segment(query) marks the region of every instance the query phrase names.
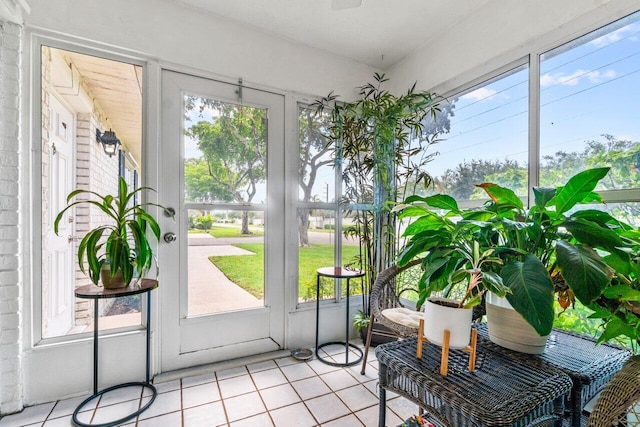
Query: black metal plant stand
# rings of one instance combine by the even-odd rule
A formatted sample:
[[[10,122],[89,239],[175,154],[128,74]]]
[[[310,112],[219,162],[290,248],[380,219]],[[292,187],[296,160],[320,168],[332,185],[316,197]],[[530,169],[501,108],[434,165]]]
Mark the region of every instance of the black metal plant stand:
[[[350,319],[349,312],[349,282],[351,278],[358,278],[364,276],[364,271],[358,270],[350,270],[340,267],[325,267],[317,270],[316,320],[315,343],[315,352],[317,359],[326,364],[339,367],[350,366],[360,363],[363,357],[363,350],[349,342]],[[320,297],[320,278],[323,277],[338,279],[346,279],[346,298],[345,302],[346,310],[346,320],[345,341],[335,341],[319,344],[319,319]],[[344,345],[345,349],[345,363],[340,363],[331,361],[324,358],[320,355],[319,350],[324,347],[332,344]],[[349,346],[359,353],[359,357],[355,360],[349,362]]]
[[[137,283],[118,289],[106,289],[92,284],[76,288],[75,297],[94,300],[94,330],[93,353],[93,394],[78,405],[73,414],[72,421],[73,425],[80,427],[114,427],[138,416],[151,406],[157,396],[157,390],[150,382],[150,336],[149,332],[150,318],[150,291],[158,287],[158,280],[142,279]],[[147,327],[146,338],[146,377],[144,382],[131,382],[115,385],[102,390],[98,392],[98,329],[98,300],[139,294],[146,293],[147,297],[146,323]],[[95,399],[114,390],[134,386],[139,386],[149,389],[152,393],[150,400],[143,406],[134,412],[117,420],[99,424],[88,424],[80,421],[77,417],[82,408]]]

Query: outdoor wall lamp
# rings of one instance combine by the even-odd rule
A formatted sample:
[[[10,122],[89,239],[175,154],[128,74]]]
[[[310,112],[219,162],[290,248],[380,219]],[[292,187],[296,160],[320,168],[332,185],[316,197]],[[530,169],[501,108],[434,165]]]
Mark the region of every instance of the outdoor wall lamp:
[[[118,151],[118,147],[121,143],[112,130],[106,131],[103,133],[98,129],[96,129],[96,141],[103,144],[104,152],[111,157]]]

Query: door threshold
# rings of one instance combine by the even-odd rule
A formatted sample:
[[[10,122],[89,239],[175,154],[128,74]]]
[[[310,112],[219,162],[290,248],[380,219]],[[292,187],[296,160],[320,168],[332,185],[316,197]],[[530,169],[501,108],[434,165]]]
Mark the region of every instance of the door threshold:
[[[197,376],[225,370],[253,364],[275,359],[291,356],[291,350],[278,350],[270,352],[254,355],[213,363],[175,370],[156,375],[153,379],[153,383],[157,384],[183,378]]]

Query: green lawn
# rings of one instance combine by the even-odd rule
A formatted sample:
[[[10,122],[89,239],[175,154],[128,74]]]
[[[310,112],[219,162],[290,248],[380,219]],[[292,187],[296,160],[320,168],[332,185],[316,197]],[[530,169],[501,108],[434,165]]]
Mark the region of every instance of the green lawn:
[[[264,293],[264,243],[243,243],[233,245],[254,253],[254,255],[213,256],[209,258],[229,279],[258,298],[262,298]],[[330,245],[316,245],[299,249],[299,296],[306,300],[315,298],[316,270],[321,267],[333,265],[333,253],[334,247]],[[343,251],[343,259],[350,260],[358,253],[358,246],[344,246]],[[353,285],[360,285],[354,281]]]
[[[241,227],[239,226],[219,226],[213,225],[209,231],[210,235],[217,238],[232,237],[241,237],[260,236],[264,236],[264,230],[261,228],[253,227],[249,227],[249,229],[252,234],[248,235],[240,233]],[[193,229],[188,231],[188,233],[195,234],[202,233],[206,232],[202,230]]]

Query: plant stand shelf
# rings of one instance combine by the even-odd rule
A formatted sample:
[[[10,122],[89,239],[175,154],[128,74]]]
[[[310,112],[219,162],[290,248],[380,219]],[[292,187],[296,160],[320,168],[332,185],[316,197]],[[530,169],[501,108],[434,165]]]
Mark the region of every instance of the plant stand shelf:
[[[450,347],[450,330],[443,330],[443,341],[441,355],[440,373],[442,376],[446,376],[448,372],[448,363]],[[458,350],[469,353],[469,359],[468,366],[469,372],[474,372],[476,359],[477,335],[477,331],[474,329],[471,330],[470,344]],[[427,343],[431,342],[424,336],[424,320],[420,318],[417,340],[417,344],[416,357],[420,359],[422,356],[423,343]]]
[[[364,271],[358,270],[350,270],[340,267],[325,267],[317,269],[316,310],[315,350],[317,359],[326,364],[339,367],[350,366],[360,363],[363,357],[363,350],[349,342],[350,317],[349,314],[349,283],[350,279],[363,277],[365,275]],[[345,342],[333,341],[319,344],[319,326],[320,292],[320,281],[321,277],[337,279],[346,279],[346,297],[345,301],[346,313],[346,319]],[[324,347],[332,344],[344,345],[345,349],[345,363],[334,362],[326,359],[321,356],[319,350]],[[356,360],[349,361],[350,347],[360,354]]]
[[[80,287],[75,290],[75,297],[94,300],[94,327],[93,350],[93,394],[78,405],[73,414],[72,419],[73,425],[80,427],[110,427],[119,425],[138,416],[151,406],[157,396],[157,390],[150,382],[150,336],[149,332],[150,316],[150,291],[158,287],[158,280],[142,279],[138,282],[119,289],[107,289],[91,284]],[[147,293],[146,328],[146,382],[131,382],[115,385],[98,392],[98,371],[99,353],[98,300],[140,294]],[[82,408],[95,399],[114,390],[137,386],[149,389],[152,394],[148,402],[136,411],[117,420],[99,424],[88,424],[78,420],[78,415]]]

